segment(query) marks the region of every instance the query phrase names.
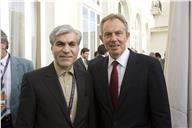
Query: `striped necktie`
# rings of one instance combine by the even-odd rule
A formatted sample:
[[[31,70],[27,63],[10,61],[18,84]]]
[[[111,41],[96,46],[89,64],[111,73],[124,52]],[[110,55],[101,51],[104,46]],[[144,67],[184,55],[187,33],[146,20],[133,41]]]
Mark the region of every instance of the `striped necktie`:
[[[6,90],[4,82],[3,84],[3,79],[2,78],[4,74],[3,73],[4,69],[4,65],[2,63],[2,61],[0,66],[1,66],[0,70],[1,68],[1,119],[6,115],[7,105],[6,107],[7,101],[6,91],[5,93]]]

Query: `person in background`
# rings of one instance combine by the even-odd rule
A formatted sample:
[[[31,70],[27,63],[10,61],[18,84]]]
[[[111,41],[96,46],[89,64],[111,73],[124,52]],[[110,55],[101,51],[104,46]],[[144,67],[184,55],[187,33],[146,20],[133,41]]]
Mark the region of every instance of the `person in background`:
[[[81,69],[86,70],[87,70],[89,61],[88,62],[89,50],[88,48],[82,48],[80,53],[81,55],[76,61],[76,62]]]
[[[155,53],[154,52],[150,52],[149,56],[156,58],[155,57]]]
[[[104,45],[105,44],[102,44],[98,46],[97,51],[98,54],[97,57],[96,57],[93,59],[89,61],[89,63],[93,63],[101,59],[106,56],[107,56],[107,50]]]
[[[102,44],[98,46],[97,50],[100,57],[104,57],[107,56],[107,50],[104,45],[105,44]]]
[[[161,54],[158,52],[155,53],[155,58],[158,59],[161,65],[162,69],[164,69],[164,59],[161,58]]]
[[[109,54],[110,55],[94,63],[89,64],[89,71],[92,77],[92,81],[94,84],[94,91],[97,116],[97,123],[99,128],[171,128],[171,120],[169,104],[168,97],[165,80],[161,66],[158,60],[154,58],[141,54],[136,53],[131,50],[126,48],[129,37],[128,26],[127,22],[124,17],[118,14],[110,14],[103,18],[100,25],[101,34],[100,37],[101,40],[105,46]]]
[[[29,73],[26,73],[23,78],[21,90],[20,101],[18,112],[18,116],[16,120],[16,128],[95,128],[96,126],[95,122],[94,105],[92,85],[88,72],[82,70],[77,67],[74,63],[78,55],[79,50],[79,46],[82,36],[79,30],[74,29],[71,25],[61,25],[53,29],[49,37],[51,45],[51,49],[54,59],[54,60],[51,64],[47,66]]]
[[[33,70],[33,66],[32,62],[28,60],[23,58],[19,58],[12,55],[7,51],[9,47],[9,43],[7,37],[7,36],[1,29],[1,41],[0,45],[1,55],[0,65],[1,77],[1,128],[12,128],[14,127],[17,114],[19,99],[20,90],[22,78],[24,73],[28,72]]]
[[[94,58],[95,58],[99,55],[97,50],[96,52],[95,50],[94,54]]]

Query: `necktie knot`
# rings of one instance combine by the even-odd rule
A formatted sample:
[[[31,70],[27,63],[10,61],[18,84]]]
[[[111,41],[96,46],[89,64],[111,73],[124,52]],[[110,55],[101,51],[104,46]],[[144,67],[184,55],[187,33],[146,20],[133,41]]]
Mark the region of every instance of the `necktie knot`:
[[[113,61],[112,63],[113,67],[117,67],[118,63],[117,61]]]

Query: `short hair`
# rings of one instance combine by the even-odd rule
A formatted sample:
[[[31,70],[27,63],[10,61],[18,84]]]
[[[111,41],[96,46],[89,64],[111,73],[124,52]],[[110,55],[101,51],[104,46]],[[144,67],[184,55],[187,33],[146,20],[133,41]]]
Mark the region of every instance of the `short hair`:
[[[158,52],[156,52],[155,55],[155,57],[161,58],[161,54]]]
[[[55,41],[57,36],[62,35],[60,34],[75,33],[77,36],[77,41],[78,45],[79,45],[81,41],[82,35],[80,31],[73,28],[72,26],[68,25],[65,24],[65,25],[58,26],[53,29],[49,36],[49,38],[51,45],[53,45]]]
[[[97,57],[98,55],[98,51],[95,51],[94,53],[94,57]]]
[[[105,44],[102,44],[98,46],[97,50],[99,55],[104,55],[107,51],[107,50],[104,45]]]
[[[81,52],[81,55],[85,53],[85,52],[89,52],[89,49],[87,48],[82,48],[80,54]]]
[[[128,24],[126,20],[122,15],[118,14],[112,14],[114,13],[110,14],[103,18],[101,21],[100,27],[101,35],[103,34],[103,26],[106,21],[111,20],[117,19],[121,21],[124,25],[125,27],[125,31],[128,32]]]
[[[1,32],[1,43],[6,43],[6,49],[8,49],[8,41],[7,36],[3,31],[2,29]]]

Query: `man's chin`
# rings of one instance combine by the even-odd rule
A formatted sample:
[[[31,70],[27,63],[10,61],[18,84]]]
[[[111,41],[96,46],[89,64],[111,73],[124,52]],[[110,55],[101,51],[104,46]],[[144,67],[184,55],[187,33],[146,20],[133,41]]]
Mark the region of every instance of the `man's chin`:
[[[118,52],[112,52],[110,53],[109,53],[113,59],[117,59],[120,55],[120,53]]]
[[[72,63],[67,63],[63,64],[63,63],[59,65],[60,67],[64,69],[68,68],[72,66]]]

